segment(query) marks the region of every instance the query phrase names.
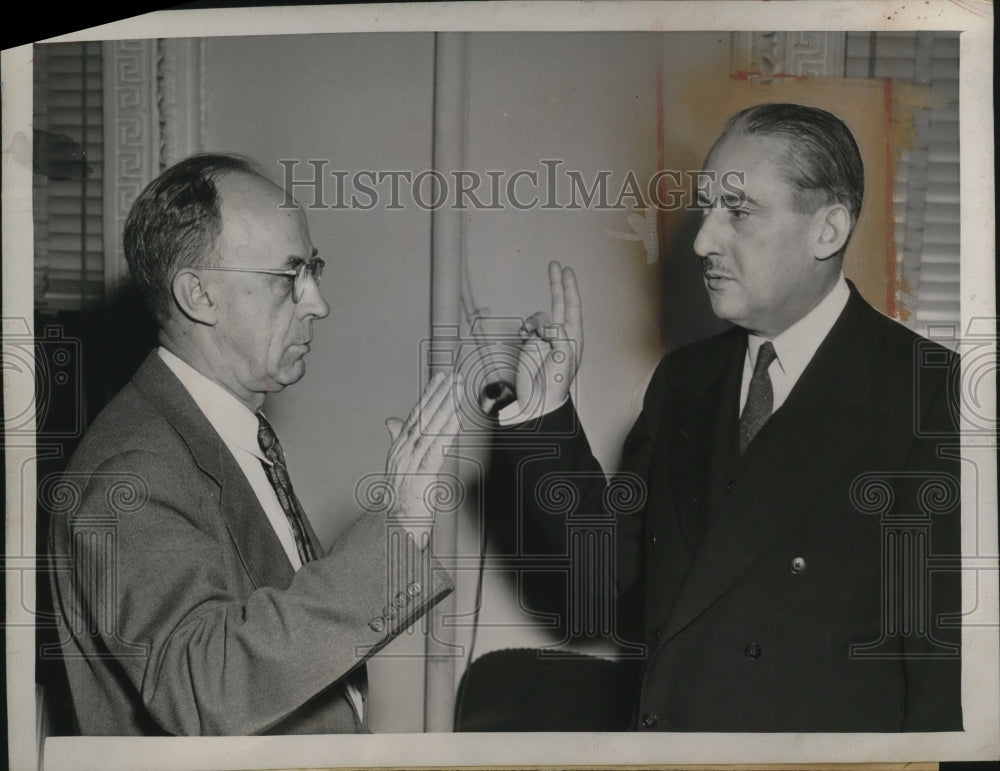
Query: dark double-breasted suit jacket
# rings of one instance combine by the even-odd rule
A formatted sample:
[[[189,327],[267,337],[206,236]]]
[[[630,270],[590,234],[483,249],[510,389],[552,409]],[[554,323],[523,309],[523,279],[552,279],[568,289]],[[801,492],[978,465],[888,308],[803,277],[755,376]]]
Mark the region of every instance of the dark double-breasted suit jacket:
[[[498,430],[491,472],[492,516],[517,520],[522,545],[536,553],[569,554],[565,531],[579,521],[614,522],[616,565],[594,559],[582,573],[592,579],[609,570],[619,614],[618,632],[645,647],[636,688],[634,724],[638,730],[717,731],[854,731],[961,730],[959,466],[950,380],[956,373],[956,356],[876,312],[852,287],[848,305],[789,395],[741,456],[738,447],[739,394],[747,343],[746,332],[738,328],[666,355],[653,376],[639,417],[625,441],[621,471],[607,484],[569,403],[539,420]]]
[[[163,734],[335,733],[365,731],[343,687],[348,678],[365,692],[364,662],[453,588],[447,573],[381,512],[366,512],[325,554],[309,524],[307,534],[320,557],[294,571],[254,493],[234,458],[176,377],[154,352],[91,426],[70,463],[59,490],[52,491],[51,550],[57,564],[52,580],[55,609],[62,622],[61,645],[76,716],[83,734]]]

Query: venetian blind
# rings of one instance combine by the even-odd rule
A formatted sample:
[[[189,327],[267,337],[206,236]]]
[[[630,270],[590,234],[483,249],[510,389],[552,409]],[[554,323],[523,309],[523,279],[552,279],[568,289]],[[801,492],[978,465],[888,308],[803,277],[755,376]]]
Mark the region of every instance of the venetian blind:
[[[949,325],[960,331],[960,293],[959,86],[959,40],[957,32],[847,33],[846,77],[872,77],[911,81],[928,88],[948,102],[942,108],[914,110],[913,118],[916,140],[912,149],[904,151],[897,165],[893,195],[895,218],[895,238],[901,290],[898,297],[901,307],[909,311],[904,323],[923,335],[929,325]]]
[[[103,295],[102,177],[103,163],[102,46],[100,42],[35,45],[34,88],[35,169],[33,194],[35,229],[35,305],[40,311],[81,310],[99,308]]]

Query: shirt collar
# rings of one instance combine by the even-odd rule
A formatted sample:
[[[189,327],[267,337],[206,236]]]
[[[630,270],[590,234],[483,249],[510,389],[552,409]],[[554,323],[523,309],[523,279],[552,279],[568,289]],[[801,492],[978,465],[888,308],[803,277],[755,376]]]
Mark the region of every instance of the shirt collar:
[[[161,345],[157,350],[158,355],[178,378],[217,433],[228,446],[243,449],[269,464],[259,445],[258,438],[259,421],[256,415],[243,403],[219,384],[211,380]]]
[[[848,302],[850,291],[842,273],[836,284],[824,299],[808,314],[777,336],[771,340],[775,350],[777,364],[787,376],[797,378],[805,368],[836,322]],[[768,339],[751,333],[748,337],[748,351],[751,367],[756,364],[756,359],[760,346]]]

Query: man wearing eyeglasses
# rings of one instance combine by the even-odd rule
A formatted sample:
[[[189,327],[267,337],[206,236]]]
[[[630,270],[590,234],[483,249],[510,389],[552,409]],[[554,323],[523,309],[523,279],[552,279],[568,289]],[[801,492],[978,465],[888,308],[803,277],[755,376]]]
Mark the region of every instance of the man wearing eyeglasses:
[[[136,200],[124,229],[125,252],[134,281],[158,320],[160,345],[91,426],[70,463],[63,483],[73,504],[52,517],[51,549],[60,567],[53,571],[54,605],[64,625],[61,641],[74,708],[82,734],[112,735],[366,732],[367,725],[365,661],[452,590],[451,580],[429,552],[427,519],[418,482],[439,473],[444,450],[457,428],[449,377],[432,381],[407,421],[389,421],[393,441],[386,467],[387,511],[367,511],[328,551],[320,544],[295,495],[281,445],[262,410],[265,397],[302,379],[316,321],[330,312],[318,286],[324,264],[311,240],[303,212],[247,158],[208,153],[181,161],[152,182]]]

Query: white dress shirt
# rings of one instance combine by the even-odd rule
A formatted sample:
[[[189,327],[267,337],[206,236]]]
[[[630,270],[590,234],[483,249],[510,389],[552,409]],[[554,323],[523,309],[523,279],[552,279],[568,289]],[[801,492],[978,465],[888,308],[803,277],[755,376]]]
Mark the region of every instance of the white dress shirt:
[[[773,391],[772,414],[783,404],[794,386],[843,311],[851,294],[842,274],[833,289],[812,311],[780,334],[770,340],[777,356],[768,369]],[[740,414],[746,405],[750,382],[760,347],[768,338],[750,334],[743,372],[740,399]]]
[[[258,437],[259,422],[256,415],[229,391],[206,377],[168,350],[160,346],[158,354],[177,377],[235,458],[260,503],[294,570],[299,570],[301,563],[290,523],[265,472],[263,464],[272,465],[259,446]]]
[[[259,446],[258,437],[259,422],[256,414],[226,389],[206,377],[167,349],[158,347],[158,355],[176,376],[227,447],[243,472],[294,570],[298,570],[302,565],[289,521],[266,474],[263,464],[272,465]],[[347,682],[347,692],[360,719],[363,715],[363,699],[359,689]]]

